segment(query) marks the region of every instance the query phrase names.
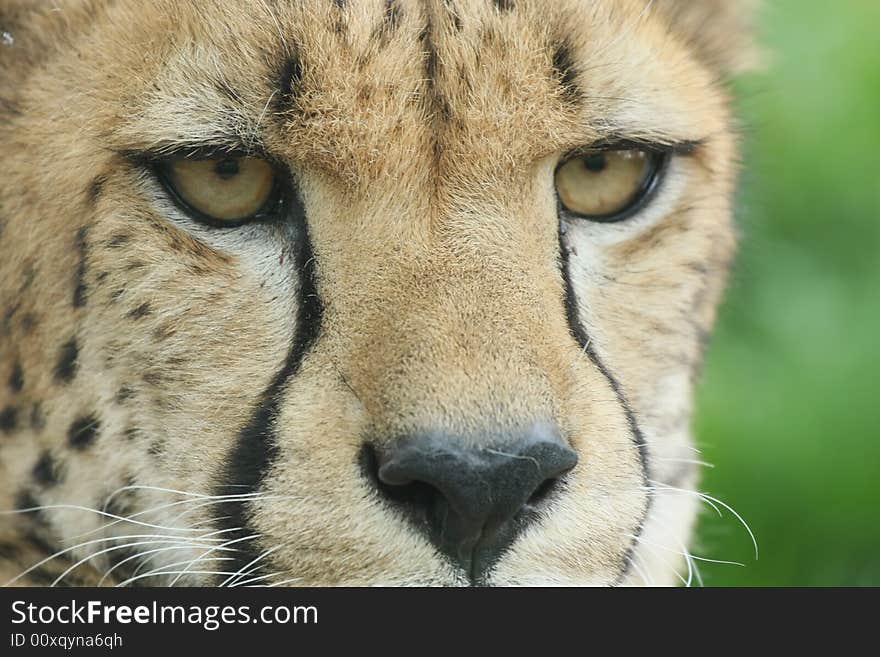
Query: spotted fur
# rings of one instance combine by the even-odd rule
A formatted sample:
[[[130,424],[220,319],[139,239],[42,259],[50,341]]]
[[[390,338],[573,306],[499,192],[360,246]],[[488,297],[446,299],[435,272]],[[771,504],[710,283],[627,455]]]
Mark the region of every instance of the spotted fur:
[[[554,421],[581,459],[561,488],[479,584],[674,583],[696,512],[696,498],[657,488],[692,490],[696,483],[689,429],[692,387],[734,250],[730,203],[736,158],[724,78],[748,64],[745,2],[713,0],[355,0],[263,1],[4,0],[0,16],[0,158],[0,583],[177,584],[466,584],[471,582],[379,495],[360,467],[362,450],[431,426],[474,441],[488,425],[498,432],[540,419]],[[290,170],[303,210],[282,224],[217,230],[192,222],[169,202],[143,162],[148,156],[204,146],[241,148],[270,156]],[[560,221],[553,188],[553,168],[572,148],[621,139],[689,147],[675,158],[663,189],[639,215],[619,226]]]

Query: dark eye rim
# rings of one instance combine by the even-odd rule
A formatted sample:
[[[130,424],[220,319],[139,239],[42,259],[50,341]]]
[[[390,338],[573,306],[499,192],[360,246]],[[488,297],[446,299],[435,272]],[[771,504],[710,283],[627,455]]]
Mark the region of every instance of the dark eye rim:
[[[238,150],[214,149],[190,149],[183,151],[169,154],[147,161],[147,166],[161,185],[165,193],[178,209],[195,221],[218,229],[230,229],[257,223],[269,223],[276,222],[285,215],[292,193],[291,179],[287,167],[261,154]],[[262,159],[272,167],[274,176],[272,189],[265,204],[256,212],[249,216],[233,220],[226,220],[211,216],[199,210],[186,201],[173,184],[170,173],[170,167],[174,162],[186,159],[196,161],[225,158],[241,158],[254,157]]]
[[[627,142],[619,142],[607,145],[598,145],[574,151],[561,158],[554,171],[554,190],[556,194],[559,218],[582,219],[597,223],[618,223],[632,217],[646,207],[654,197],[668,169],[669,164],[677,148],[666,148],[659,146]],[[629,200],[618,210],[612,213],[597,215],[579,213],[568,208],[560,197],[555,183],[557,171],[571,160],[591,155],[626,151],[643,151],[649,156],[650,168]]]

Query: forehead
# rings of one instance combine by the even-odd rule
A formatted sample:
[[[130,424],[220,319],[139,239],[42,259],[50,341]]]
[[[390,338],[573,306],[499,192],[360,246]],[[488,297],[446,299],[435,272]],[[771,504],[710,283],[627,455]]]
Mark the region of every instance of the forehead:
[[[717,131],[720,103],[709,76],[643,0],[323,0],[238,3],[214,2],[138,4],[128,19],[141,25],[144,42],[116,39],[121,61],[138,70],[116,65],[137,111],[128,114],[115,133],[121,147],[156,149],[211,143],[263,147],[293,161],[307,162],[344,176],[349,182],[370,181],[417,153],[429,154],[436,165],[468,158],[471,172],[482,162],[491,176],[501,161],[521,162],[607,139],[637,139],[663,143],[703,140]]]

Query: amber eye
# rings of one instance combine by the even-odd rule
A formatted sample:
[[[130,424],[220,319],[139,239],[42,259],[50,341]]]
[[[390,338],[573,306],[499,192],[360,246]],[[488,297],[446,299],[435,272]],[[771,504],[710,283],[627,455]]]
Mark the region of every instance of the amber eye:
[[[578,155],[564,162],[557,168],[555,182],[557,193],[562,206],[572,214],[596,221],[608,222],[619,221],[631,215],[653,191],[667,154],[638,149],[622,149],[601,151]]]
[[[163,162],[159,169],[166,185],[180,203],[197,218],[219,225],[235,225],[271,214],[278,202],[276,174],[272,165],[260,158],[245,156],[218,156],[202,159],[182,157]]]

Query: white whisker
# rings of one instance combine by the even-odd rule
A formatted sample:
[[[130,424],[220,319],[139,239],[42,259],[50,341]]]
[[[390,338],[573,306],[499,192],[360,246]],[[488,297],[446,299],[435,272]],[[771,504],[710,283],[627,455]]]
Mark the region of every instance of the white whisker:
[[[705,461],[694,459],[681,458],[663,457],[654,457],[654,460],[666,462],[685,463],[705,467],[710,469],[715,467],[715,465],[711,463]]]
[[[54,587],[66,577],[70,573],[81,565],[99,556],[120,550],[126,550],[139,545],[153,545],[178,542],[176,539],[167,540],[160,540],[140,541],[113,546],[103,549],[80,560],[72,565],[53,581],[50,586]],[[187,544],[186,547],[192,547],[197,548],[202,546]],[[109,540],[118,540],[116,539],[106,539]]]
[[[646,571],[639,562],[639,554],[633,553],[630,558],[630,565],[642,579],[645,586],[656,586],[656,584],[652,577],[649,576]]]
[[[217,530],[208,534],[204,536],[209,536],[230,533],[237,532],[243,530],[243,527],[237,527],[221,530]],[[150,558],[143,560],[137,567],[132,574],[135,575],[139,574],[144,568],[151,567],[152,556]],[[211,539],[214,540],[220,540],[225,542],[220,543],[218,547],[226,547],[235,541],[229,539],[224,537],[223,539]],[[203,551],[203,555],[209,553]]]
[[[63,504],[55,504],[53,505],[44,505],[8,511],[0,511],[0,515],[10,515],[19,514],[49,510],[70,510],[90,512],[105,517],[112,518],[118,522],[126,521],[136,525],[154,529],[159,529],[173,531],[198,531],[196,530],[182,529],[131,520],[114,514],[84,506]],[[86,533],[93,533],[98,530],[94,530]]]
[[[759,557],[759,553],[758,544],[755,536],[750,527],[738,512],[729,505],[721,500],[708,494],[704,493],[671,487],[661,483],[649,481],[650,484],[658,487],[657,490],[663,490],[674,491],[683,494],[692,495],[697,497],[714,506],[714,504],[720,505],[734,515],[747,532],[753,544],[756,561]]]
[[[240,569],[238,574],[234,578],[229,578],[220,584],[220,587],[231,586],[234,581],[241,578],[243,576],[247,576],[257,568],[256,564],[263,559],[279,549],[282,546],[277,546],[265,551],[250,562],[246,564]],[[250,570],[244,571],[254,565],[254,569]]]
[[[185,550],[194,548],[190,543],[183,543],[185,544],[168,547],[154,549],[136,553],[118,562],[105,572],[97,584],[100,588],[116,569],[133,560],[143,559],[149,555],[176,550]]]
[[[252,539],[257,538],[261,535],[258,534],[253,535],[228,541],[222,544],[221,548],[222,547]],[[198,562],[205,558],[209,554],[213,552],[213,549],[209,549],[199,557],[193,560],[193,564]],[[170,586],[174,586],[182,575],[178,575],[171,583]]]
[[[286,579],[279,582],[272,583],[267,585],[267,587],[275,587],[282,586],[288,583],[298,582],[302,580],[302,578],[289,578],[291,579]]]
[[[660,488],[653,486],[644,487],[640,490],[645,490],[652,494],[656,494],[665,492],[677,494],[681,494],[687,492],[699,495],[696,491],[686,491],[683,489],[672,488],[664,485],[664,488]],[[719,517],[723,517],[723,514],[719,506],[714,503],[710,500],[700,497],[703,502],[715,510]]]
[[[121,539],[107,537],[79,543],[75,545],[60,550],[34,564],[8,582],[3,585],[4,587],[9,586],[34,570],[60,556],[81,548],[98,543],[102,543],[113,540],[119,540]],[[129,535],[124,538],[165,538],[171,540],[178,540],[183,542],[188,539],[162,535],[146,534],[144,535]]]
[[[175,575],[183,573],[185,574],[196,575],[226,576],[234,573],[219,571],[167,571],[155,570],[147,573],[130,578],[117,585],[117,587],[123,587],[127,586],[135,581],[149,577],[157,577]]]
[[[276,572],[245,580],[236,582],[229,585],[230,588],[246,586],[253,585],[252,583],[270,578],[275,577],[280,574]]]

